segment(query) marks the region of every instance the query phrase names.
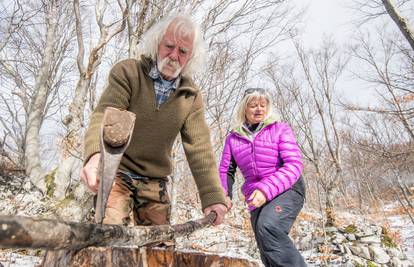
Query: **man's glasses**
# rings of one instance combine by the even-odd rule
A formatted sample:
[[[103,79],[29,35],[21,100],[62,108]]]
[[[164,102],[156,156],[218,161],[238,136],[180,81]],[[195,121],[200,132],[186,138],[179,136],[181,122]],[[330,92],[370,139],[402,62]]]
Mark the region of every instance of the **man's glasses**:
[[[246,96],[255,92],[257,92],[261,94],[265,94],[266,92],[266,90],[262,88],[249,88],[244,91],[243,99]]]

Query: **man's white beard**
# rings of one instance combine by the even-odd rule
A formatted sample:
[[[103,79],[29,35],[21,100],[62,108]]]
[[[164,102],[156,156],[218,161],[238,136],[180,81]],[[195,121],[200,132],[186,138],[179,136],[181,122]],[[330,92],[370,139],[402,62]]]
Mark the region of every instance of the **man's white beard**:
[[[159,69],[160,73],[165,75],[163,72],[164,67],[167,65],[171,65],[177,70],[173,73],[172,77],[173,79],[177,77],[181,72],[182,68],[177,61],[173,61],[171,60],[167,57],[165,57],[165,58],[161,60],[158,57],[157,61],[158,71]]]

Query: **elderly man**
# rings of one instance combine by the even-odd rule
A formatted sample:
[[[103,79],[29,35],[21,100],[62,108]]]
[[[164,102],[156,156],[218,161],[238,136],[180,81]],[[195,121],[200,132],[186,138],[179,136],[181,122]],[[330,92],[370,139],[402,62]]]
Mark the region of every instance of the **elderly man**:
[[[216,225],[221,223],[227,210],[225,198],[219,182],[216,164],[210,140],[209,130],[204,117],[204,110],[201,92],[191,79],[192,74],[201,66],[204,55],[204,45],[201,33],[196,24],[186,16],[175,15],[167,18],[153,26],[142,38],[141,55],[138,60],[130,59],[119,62],[112,69],[109,75],[108,84],[100,99],[99,103],[92,115],[85,139],[85,164],[80,176],[92,192],[97,192],[99,181],[97,172],[100,155],[99,150],[99,130],[105,107],[114,107],[128,110],[136,114],[136,121],[130,145],[122,158],[117,176],[108,200],[104,223],[109,224],[131,224],[129,213],[133,212],[133,224],[142,225],[169,224],[170,214],[170,199],[167,190],[168,175],[172,172],[171,154],[173,143],[180,132],[185,153],[199,192],[203,210],[206,215],[213,211],[217,212]]]

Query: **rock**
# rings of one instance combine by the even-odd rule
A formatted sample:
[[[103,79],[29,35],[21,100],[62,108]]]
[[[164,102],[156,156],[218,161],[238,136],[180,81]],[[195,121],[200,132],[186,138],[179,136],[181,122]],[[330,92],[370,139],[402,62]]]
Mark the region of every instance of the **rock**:
[[[312,248],[313,247],[312,240],[313,240],[312,235],[313,234],[309,233],[305,235],[304,236],[299,238],[298,243],[297,245],[298,249],[303,250],[307,250]]]
[[[356,256],[352,256],[352,254],[349,259],[351,260],[349,260],[353,265],[351,266],[366,266],[365,261],[362,259]]]
[[[361,226],[355,234],[356,238],[359,239],[363,237],[375,235],[375,230],[377,229],[374,229],[369,226]]]
[[[343,254],[341,255],[346,254],[346,252],[345,248],[342,244],[338,244],[337,246],[340,251],[340,253]]]
[[[381,264],[385,264],[389,262],[390,260],[390,256],[388,255],[384,249],[379,246],[374,245],[370,245],[368,248],[371,255],[372,255],[372,259],[376,262]]]
[[[392,267],[403,267],[402,262],[401,260],[395,257],[394,257],[392,258],[391,258],[390,262],[389,262]]]
[[[347,239],[350,241],[355,241],[356,239],[355,235],[353,234],[346,234]]]
[[[395,257],[392,257],[388,265],[394,267],[410,267],[414,266],[414,263],[407,260],[401,260]]]
[[[323,237],[313,237],[313,242],[311,243],[316,244],[322,244],[326,241],[325,240]]]
[[[387,248],[387,251],[390,256],[395,257],[401,260],[406,260],[407,258],[407,257],[402,251],[400,248]]]
[[[334,233],[338,232],[338,229],[335,227],[326,227],[325,229],[326,233]]]
[[[372,236],[367,236],[363,237],[359,240],[361,243],[368,244],[379,244],[381,243],[381,239],[380,236],[376,236],[374,235]]]
[[[340,233],[338,232],[334,237],[332,241],[335,244],[342,244],[346,239],[346,237]]]
[[[380,226],[372,225],[374,231],[376,235],[380,236],[382,233],[382,227]]]
[[[348,245],[344,244],[343,246],[346,254],[351,255],[352,255],[352,253]]]
[[[412,267],[414,266],[414,262],[409,260],[403,260],[402,262],[401,260],[402,266],[403,267]]]
[[[368,260],[371,260],[371,256],[368,247],[364,246],[349,246],[349,248],[351,251],[353,255],[361,257]]]

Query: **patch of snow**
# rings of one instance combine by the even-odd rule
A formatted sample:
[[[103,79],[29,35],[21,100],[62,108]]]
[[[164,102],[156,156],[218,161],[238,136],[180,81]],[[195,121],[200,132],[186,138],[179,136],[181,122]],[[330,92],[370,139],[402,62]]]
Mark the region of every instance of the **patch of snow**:
[[[42,258],[41,257],[26,255],[18,253],[10,252],[0,252],[0,265],[1,267],[1,263],[4,267],[35,267],[40,265],[42,260]]]
[[[398,216],[391,216],[387,217],[388,220],[392,229],[394,230],[398,230],[400,232],[401,236],[402,242],[401,246],[405,253],[408,259],[414,261],[414,225],[411,221],[408,215],[400,215]]]

